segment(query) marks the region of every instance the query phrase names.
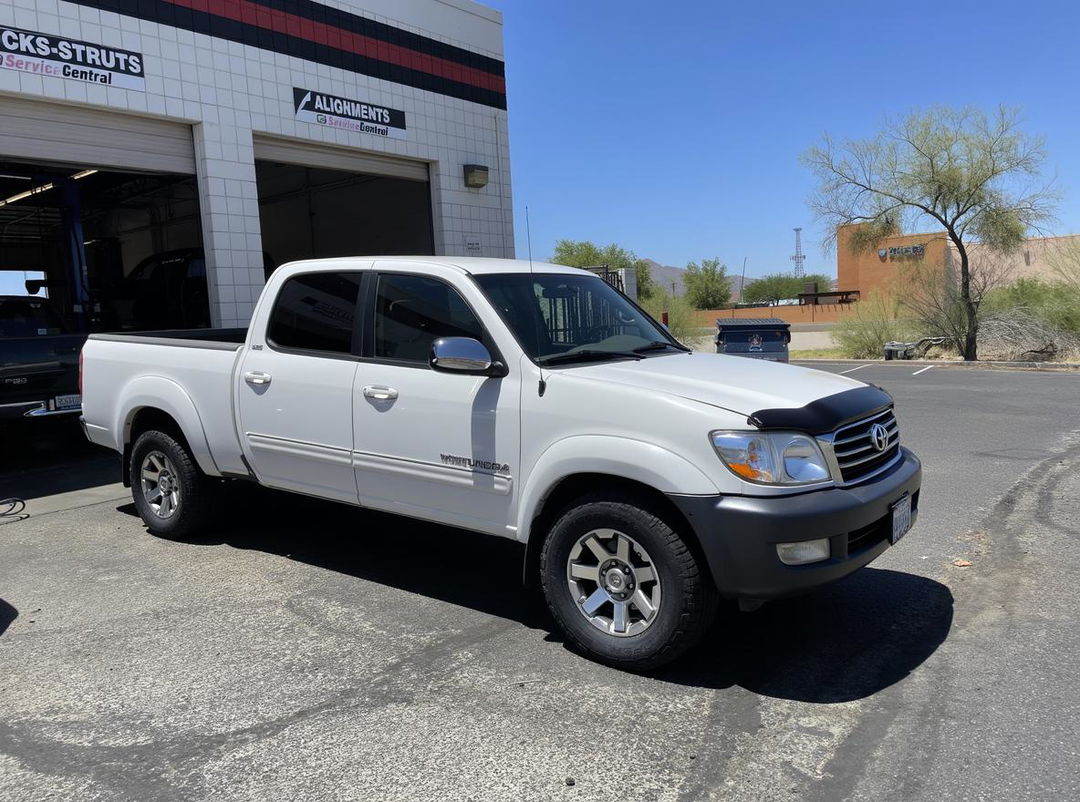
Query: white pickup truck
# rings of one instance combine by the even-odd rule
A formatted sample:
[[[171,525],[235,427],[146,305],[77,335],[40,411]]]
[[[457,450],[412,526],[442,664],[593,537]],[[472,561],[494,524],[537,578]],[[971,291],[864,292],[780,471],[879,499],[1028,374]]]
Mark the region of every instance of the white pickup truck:
[[[917,514],[921,474],[918,458],[901,445],[891,397],[878,387],[829,373],[737,357],[691,352],[624,295],[591,273],[556,265],[492,259],[387,257],[304,261],[281,267],[268,280],[246,334],[91,335],[82,353],[83,424],[90,440],[123,453],[124,479],[149,530],[164,537],[192,536],[213,514],[212,496],[237,479],[522,541],[525,578],[541,585],[552,614],[572,644],[595,659],[625,668],[648,669],[677,657],[705,634],[721,597],[748,607],[834,581],[866,565],[906,533]]]

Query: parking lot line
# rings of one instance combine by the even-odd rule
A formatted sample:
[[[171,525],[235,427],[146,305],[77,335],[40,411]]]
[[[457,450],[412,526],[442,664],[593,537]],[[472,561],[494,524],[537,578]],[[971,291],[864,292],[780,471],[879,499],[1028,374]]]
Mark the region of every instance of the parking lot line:
[[[923,368],[917,371],[913,372],[912,376],[917,375],[929,370],[935,366],[931,365]]]
[[[868,364],[864,364],[847,370],[841,371],[840,374],[845,374],[859,370],[866,367],[871,366]]]

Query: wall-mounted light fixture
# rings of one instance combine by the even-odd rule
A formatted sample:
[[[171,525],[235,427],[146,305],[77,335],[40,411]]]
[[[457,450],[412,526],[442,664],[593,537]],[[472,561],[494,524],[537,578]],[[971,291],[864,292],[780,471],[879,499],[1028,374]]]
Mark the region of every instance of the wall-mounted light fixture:
[[[471,188],[484,188],[488,183],[488,167],[481,165],[471,164],[467,164],[463,166],[464,174],[464,182],[466,187]]]

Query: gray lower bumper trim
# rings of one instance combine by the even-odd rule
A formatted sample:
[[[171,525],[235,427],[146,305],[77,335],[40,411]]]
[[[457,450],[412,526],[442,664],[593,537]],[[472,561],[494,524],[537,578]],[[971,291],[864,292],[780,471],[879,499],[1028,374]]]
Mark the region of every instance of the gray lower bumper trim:
[[[698,538],[719,592],[728,597],[764,599],[793,595],[838,580],[870,562],[888,548],[892,506],[906,494],[912,497],[913,516],[917,515],[922,465],[912,452],[902,448],[902,459],[886,472],[865,483],[849,487],[828,489],[790,496],[762,497],[669,495],[673,503],[683,512]],[[820,539],[830,539],[830,559],[803,566],[787,566],[779,561],[775,544]]]

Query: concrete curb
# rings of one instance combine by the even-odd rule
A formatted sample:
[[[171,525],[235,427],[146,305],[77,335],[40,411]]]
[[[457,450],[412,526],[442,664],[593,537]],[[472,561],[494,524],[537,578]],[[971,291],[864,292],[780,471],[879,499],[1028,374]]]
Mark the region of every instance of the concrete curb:
[[[836,363],[927,366],[959,368],[989,368],[1063,372],[1080,370],[1080,363],[1069,362],[1001,361],[900,360],[867,359],[827,358],[820,357],[807,358],[792,357],[791,362],[822,363]]]

